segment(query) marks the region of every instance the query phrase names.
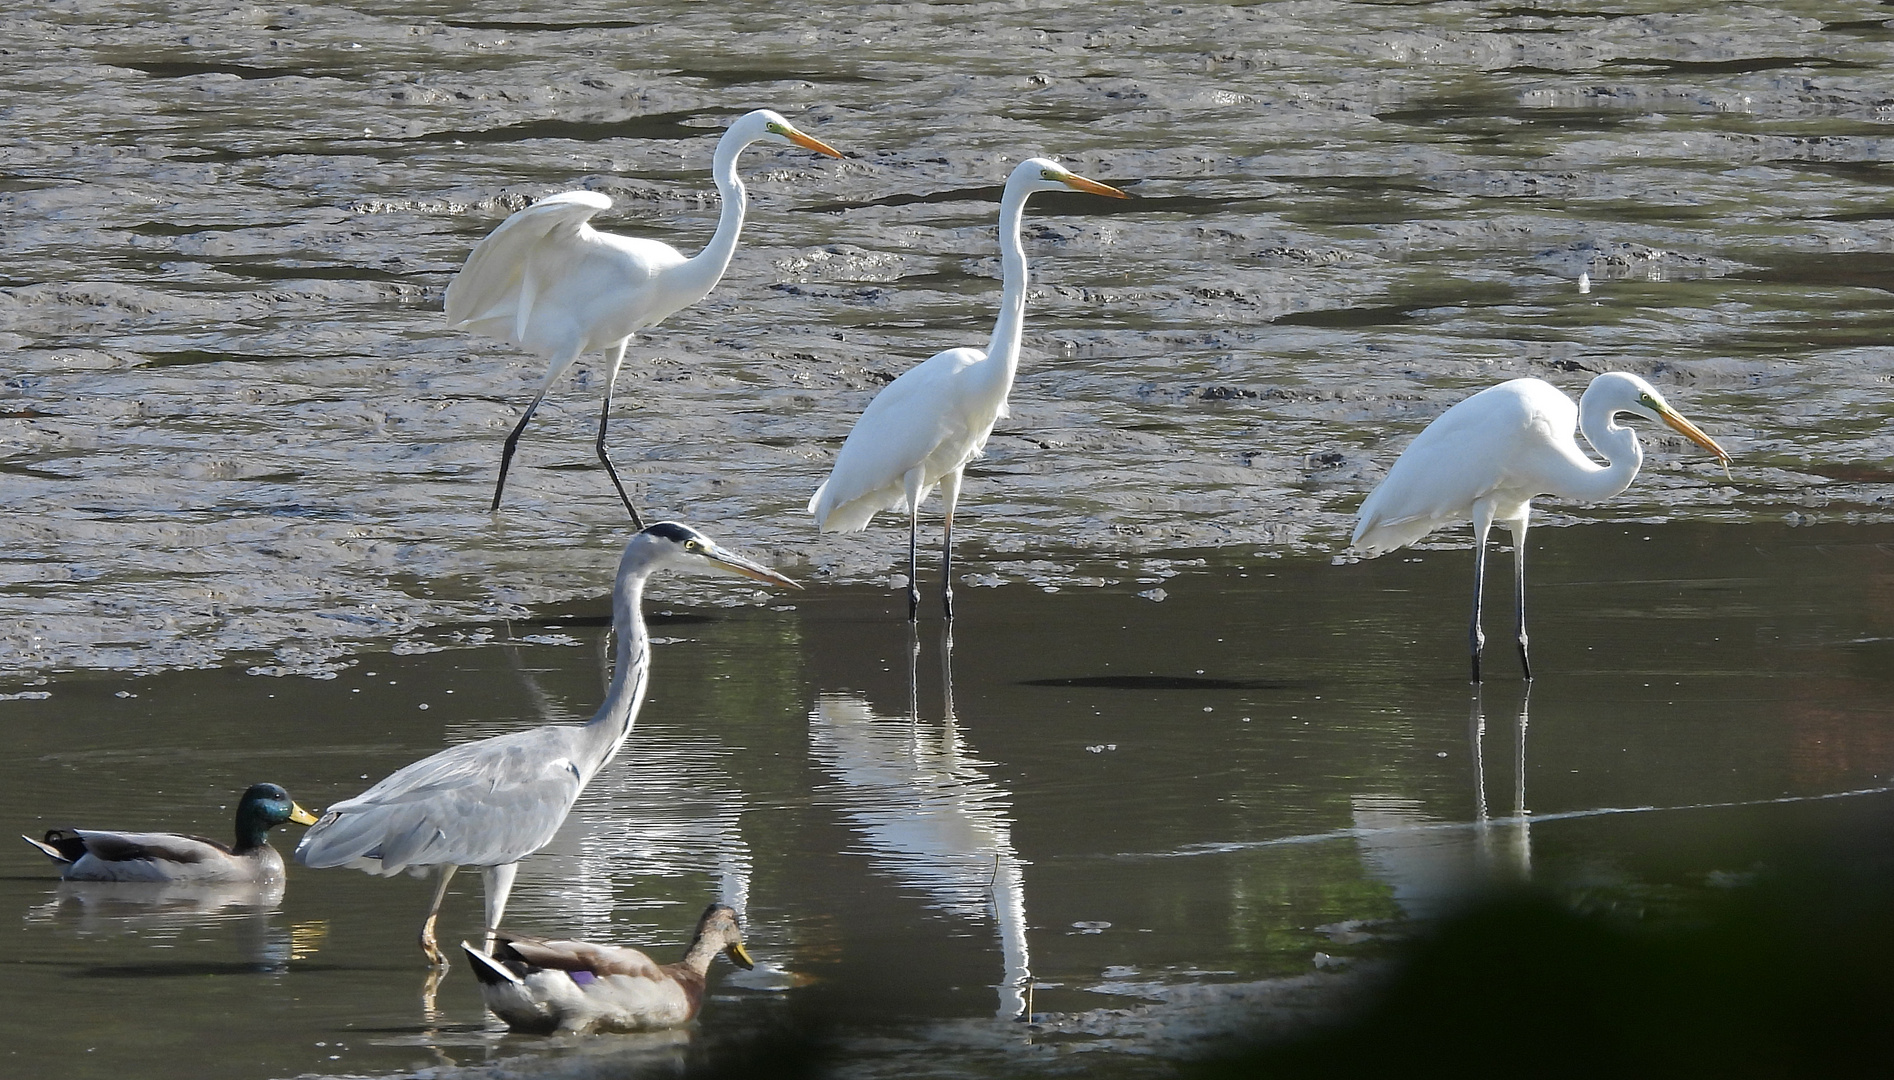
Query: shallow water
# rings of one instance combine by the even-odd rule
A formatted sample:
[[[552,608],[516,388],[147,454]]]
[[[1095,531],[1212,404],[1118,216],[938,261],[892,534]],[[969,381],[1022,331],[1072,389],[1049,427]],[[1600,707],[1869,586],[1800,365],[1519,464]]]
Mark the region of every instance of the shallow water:
[[[854,1072],[1009,1072],[1083,1052],[1126,1072],[1157,1072],[1204,1034],[1295,1011],[1474,880],[1517,877],[1665,906],[1751,868],[1762,836],[1813,828],[1889,783],[1890,361],[1889,29],[1877,4],[1497,7],[1460,3],[881,5],[823,18],[775,5],[565,3],[555,15],[494,3],[240,5],[53,0],[0,15],[0,345],[0,718],[10,738],[0,809],[26,833],[69,822],[223,831],[234,793],[266,776],[320,806],[445,743],[592,711],[602,687],[599,615],[627,522],[590,450],[601,375],[589,360],[555,388],[523,443],[500,515],[485,512],[503,438],[544,370],[538,360],[442,326],[441,291],[477,239],[531,198],[583,185],[618,202],[599,224],[697,249],[717,219],[709,152],[729,117],[769,105],[851,156],[749,149],[750,225],[720,289],[637,344],[620,382],[613,453],[638,498],[808,582],[793,598],[694,577],[656,586],[657,690],[627,753],[522,875],[510,924],[673,947],[707,897],[745,903],[763,973],[729,980],[698,1038],[549,1044],[494,1033],[462,969],[426,1016],[412,937],[427,885],[297,869],[284,897],[103,896],[59,890],[24,845],[0,869],[11,980],[0,984],[0,1058],[24,1075],[281,1076],[484,1066],[542,1077],[674,1062],[797,1013],[840,1023]],[[1644,475],[1601,506],[1548,504],[1533,542],[1537,684],[1524,709],[1496,622],[1493,684],[1476,704],[1462,682],[1467,553],[1437,548],[1336,566],[1357,506],[1408,438],[1449,403],[1500,378],[1535,373],[1573,392],[1604,368],[1639,371],[1736,455],[1728,475],[1679,438],[1647,432]],[[897,372],[942,347],[984,342],[998,295],[995,200],[1012,162],[1046,152],[1138,199],[1037,198],[1025,229],[1034,276],[1020,384],[964,495],[951,726],[934,623],[911,655],[888,580],[903,555],[899,526],[818,538],[801,510],[856,413]],[[448,934],[472,934],[477,881],[450,903]],[[1029,984],[1041,1029],[1010,1023]],[[1225,1005],[1282,993],[1264,1018]],[[232,1047],[207,1065],[203,1032]]]
[[[233,1077],[390,1073],[450,1065],[527,1076],[605,1075],[643,1063],[656,1070],[795,1020],[833,1025],[844,1075],[1011,1075],[1072,1062],[1146,1076],[1228,1034],[1290,1022],[1349,992],[1349,971],[1483,883],[1529,882],[1598,903],[1671,912],[1767,868],[1776,845],[1894,799],[1893,531],[1884,526],[1674,525],[1546,530],[1538,554],[1536,679],[1528,701],[1505,656],[1478,700],[1460,670],[1466,552],[1436,552],[1337,568],[1317,559],[1219,560],[1167,577],[1162,601],[1128,573],[1089,590],[1012,584],[969,597],[953,641],[949,703],[940,640],[929,626],[912,654],[895,599],[876,587],[822,588],[748,609],[670,607],[655,618],[654,691],[626,752],[588,791],[557,841],[524,864],[507,923],[516,930],[583,934],[673,951],[704,902],[721,897],[745,906],[755,974],[725,966],[697,1039],[556,1041],[503,1035],[484,1014],[463,963],[427,1013],[415,934],[430,884],[294,867],[285,896],[130,901],[56,883],[44,861],[19,844],[0,869],[0,951],[13,959],[0,1041],[23,1075]],[[516,623],[462,628],[463,642],[431,653],[362,653],[333,680],[254,678],[237,669],[60,679],[47,697],[0,701],[13,749],[0,776],[0,814],[26,832],[71,822],[224,832],[234,791],[265,776],[310,806],[326,805],[441,744],[592,709],[603,686],[597,600]],[[457,879],[441,930],[452,941],[478,930],[479,879]],[[198,1039],[214,1031],[230,1050],[206,1063]],[[1015,1021],[1030,983],[1037,1027]]]

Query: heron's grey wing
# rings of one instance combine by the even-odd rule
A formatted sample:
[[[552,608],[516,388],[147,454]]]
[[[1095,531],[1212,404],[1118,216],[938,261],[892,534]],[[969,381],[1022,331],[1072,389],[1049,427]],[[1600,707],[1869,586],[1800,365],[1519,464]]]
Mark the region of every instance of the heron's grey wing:
[[[84,841],[87,853],[102,861],[115,862],[142,859],[191,864],[224,859],[229,855],[228,847],[206,838],[165,833],[138,833],[86,830],[71,830]]]
[[[322,819],[305,833],[295,853],[298,860],[312,867],[351,865],[376,873],[391,874],[413,867],[449,865],[488,866],[515,862],[548,843],[565,818],[585,781],[575,755],[577,727],[556,724],[455,746],[401,769],[357,797],[332,805]]]
[[[443,308],[450,326],[463,326],[504,338],[516,322],[525,268],[534,249],[545,242],[564,243],[578,237],[593,215],[613,205],[609,197],[590,191],[573,191],[550,196],[510,216],[475,247],[462,269],[449,284]]]

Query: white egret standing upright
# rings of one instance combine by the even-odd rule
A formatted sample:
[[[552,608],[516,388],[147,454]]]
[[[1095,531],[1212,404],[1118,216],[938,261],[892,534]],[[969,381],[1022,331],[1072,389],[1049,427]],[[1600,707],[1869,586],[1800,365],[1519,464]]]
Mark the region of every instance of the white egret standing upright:
[[[999,214],[1003,288],[999,313],[987,351],[965,347],[940,352],[900,375],[870,402],[839,451],[831,473],[807,506],[822,532],[862,531],[876,512],[885,509],[907,510],[910,520],[909,571],[909,621],[916,620],[919,602],[916,557],[919,503],[938,485],[942,493],[944,524],[942,560],[944,614],[952,619],[951,560],[952,521],[965,466],[981,452],[997,420],[1007,414],[1007,398],[1018,366],[1028,275],[1020,233],[1024,205],[1034,192],[1070,189],[1127,199],[1123,191],[1074,174],[1046,158],[1029,158],[1014,168],[1004,187]]]
[[[553,382],[585,352],[612,351],[595,451],[638,528],[644,525],[607,455],[605,440],[613,390],[631,335],[708,296],[728,267],[738,241],[746,208],[746,191],[736,172],[736,159],[745,147],[760,140],[790,143],[837,158],[843,155],[828,145],[801,132],[776,112],[756,109],[733,122],[718,142],[711,170],[723,202],[716,231],[701,253],[689,258],[663,242],[593,230],[588,219],[613,205],[607,196],[586,190],[557,193],[513,214],[477,245],[445,294],[445,314],[450,324],[500,339],[545,358],[550,365],[536,395],[505,442],[491,509],[497,511],[517,441]]]
[[[552,724],[457,745],[400,769],[360,795],[334,804],[304,835],[295,853],[300,863],[317,868],[347,866],[382,875],[440,869],[441,878],[420,935],[421,946],[434,968],[447,967],[433,931],[450,880],[460,865],[483,868],[488,948],[504,913],[519,861],[549,843],[587,783],[612,760],[630,733],[645,693],[649,664],[649,642],[639,605],[648,576],[665,567],[695,565],[745,575],[768,583],[797,587],[793,581],[760,565],[726,552],[694,529],[672,522],[659,522],[631,537],[620,560],[613,592],[613,628],[617,640],[614,672],[604,702],[591,720],[582,724]]]
[[[1717,456],[1727,466],[1729,455],[1707,435],[1667,405],[1659,393],[1644,380],[1628,373],[1608,372],[1594,377],[1578,404],[1547,382],[1530,378],[1515,379],[1487,389],[1453,405],[1417,436],[1362,505],[1351,543],[1369,558],[1406,546],[1442,526],[1470,519],[1475,543],[1474,594],[1470,641],[1472,681],[1481,680],[1481,604],[1487,534],[1496,521],[1512,533],[1516,559],[1517,644],[1526,679],[1531,679],[1525,624],[1524,542],[1533,496],[1546,495],[1585,502],[1615,497],[1633,483],[1644,457],[1635,431],[1616,422],[1621,413],[1665,423]],[[1576,427],[1610,464],[1600,467],[1581,451],[1573,434]]]

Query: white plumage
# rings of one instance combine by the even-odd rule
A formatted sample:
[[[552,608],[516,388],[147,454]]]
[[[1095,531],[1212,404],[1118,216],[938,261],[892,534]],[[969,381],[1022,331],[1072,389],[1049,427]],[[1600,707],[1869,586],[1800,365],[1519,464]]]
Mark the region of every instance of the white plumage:
[[[1668,406],[1647,381],[1625,372],[1607,372],[1594,378],[1578,404],[1544,380],[1515,379],[1481,391],[1453,405],[1416,437],[1361,507],[1351,544],[1370,558],[1411,544],[1438,528],[1461,521],[1472,521],[1476,549],[1473,621],[1469,633],[1473,681],[1479,681],[1483,635],[1480,617],[1486,538],[1493,523],[1504,525],[1513,535],[1516,560],[1517,641],[1526,678],[1531,678],[1525,623],[1523,541],[1530,522],[1530,499],[1543,494],[1579,501],[1597,501],[1617,495],[1628,487],[1640,469],[1643,451],[1634,430],[1617,423],[1617,415],[1628,414],[1667,424],[1727,462],[1729,456],[1708,436]],[[1580,450],[1574,432],[1582,428],[1587,440],[1610,464],[1599,466]]]
[[[1000,213],[1003,288],[999,313],[987,351],[964,347],[939,352],[895,379],[872,400],[849,434],[828,476],[807,505],[821,532],[861,531],[880,510],[905,511],[909,517],[909,619],[917,617],[919,598],[915,553],[919,503],[938,486],[942,493],[944,526],[942,566],[944,614],[952,618],[951,583],[952,521],[964,468],[981,452],[997,421],[1007,415],[1007,399],[1017,369],[1027,285],[1027,265],[1019,234],[1025,203],[1034,192],[1067,189],[1125,198],[1124,192],[1071,173],[1046,158],[1022,161],[1009,176],[1002,195]]]

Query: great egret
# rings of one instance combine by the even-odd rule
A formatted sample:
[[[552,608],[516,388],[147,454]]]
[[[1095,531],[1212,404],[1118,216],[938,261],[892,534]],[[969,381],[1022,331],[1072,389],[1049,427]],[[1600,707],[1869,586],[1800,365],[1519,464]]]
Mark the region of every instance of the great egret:
[[[1578,404],[1546,382],[1530,378],[1515,379],[1481,391],[1449,408],[1415,438],[1362,506],[1351,544],[1369,558],[1406,546],[1444,525],[1470,519],[1475,541],[1474,596],[1470,638],[1472,681],[1481,680],[1481,604],[1487,534],[1495,521],[1511,531],[1516,557],[1517,644],[1526,679],[1531,679],[1525,624],[1524,540],[1533,496],[1548,495],[1579,501],[1603,500],[1626,490],[1639,471],[1644,455],[1635,431],[1616,422],[1621,413],[1665,423],[1709,451],[1727,466],[1729,456],[1716,442],[1666,404],[1660,394],[1643,379],[1625,372],[1608,372],[1594,377]],[[1610,465],[1600,467],[1581,451],[1573,434],[1576,426]]]
[[[619,563],[613,594],[613,626],[617,641],[614,672],[604,702],[588,723],[552,724],[454,746],[401,769],[354,798],[334,804],[304,836],[295,853],[298,860],[311,867],[349,866],[382,876],[440,868],[441,878],[421,932],[421,947],[435,968],[447,967],[433,929],[450,880],[460,865],[483,868],[488,945],[502,918],[519,861],[550,841],[587,783],[612,760],[630,733],[646,690],[650,645],[639,607],[646,579],[664,567],[695,565],[745,575],[768,583],[797,587],[789,578],[725,551],[699,532],[678,523],[661,521],[632,536]]]
[[[980,454],[997,420],[1007,415],[1007,398],[1017,369],[1028,278],[1020,232],[1024,203],[1035,192],[1071,189],[1118,198],[1129,198],[1123,191],[1077,175],[1044,158],[1028,158],[1011,171],[999,205],[1003,288],[999,313],[987,351],[964,347],[940,352],[900,375],[872,400],[847,437],[830,474],[807,505],[822,532],[862,531],[876,512],[885,509],[907,510],[910,520],[909,571],[909,621],[916,620],[919,602],[916,557],[919,503],[938,485],[943,499],[942,595],[945,617],[952,619],[951,560],[952,522],[965,466]]]
[[[606,195],[584,190],[554,194],[510,216],[477,245],[447,289],[444,306],[448,323],[506,341],[546,359],[550,365],[536,395],[505,442],[491,509],[497,511],[517,441],[553,382],[586,351],[612,351],[596,446],[597,453],[638,529],[644,525],[607,455],[605,440],[613,390],[631,335],[706,297],[724,274],[738,242],[746,206],[746,192],[734,166],[742,149],[761,140],[789,143],[837,158],[841,152],[801,132],[773,110],[755,110],[735,120],[718,141],[711,170],[723,202],[718,225],[706,248],[690,259],[663,242],[596,231],[588,220],[613,204]]]
[[[637,949],[579,941],[502,938],[491,957],[462,942],[488,1007],[514,1031],[541,1034],[583,1034],[658,1030],[680,1026],[695,1018],[704,1003],[709,965],[720,952],[741,968],[752,969],[735,910],[723,904],[711,904],[701,916],[683,960],[661,966]]]
[[[169,833],[141,833],[57,828],[46,833],[43,842],[21,837],[61,865],[61,878],[71,881],[151,882],[184,882],[214,884],[280,882],[284,875],[284,859],[266,842],[269,829],[285,823],[314,824],[317,817],[294,802],[283,788],[273,783],[258,783],[245,791],[236,810],[235,844],[229,847],[206,838]]]

